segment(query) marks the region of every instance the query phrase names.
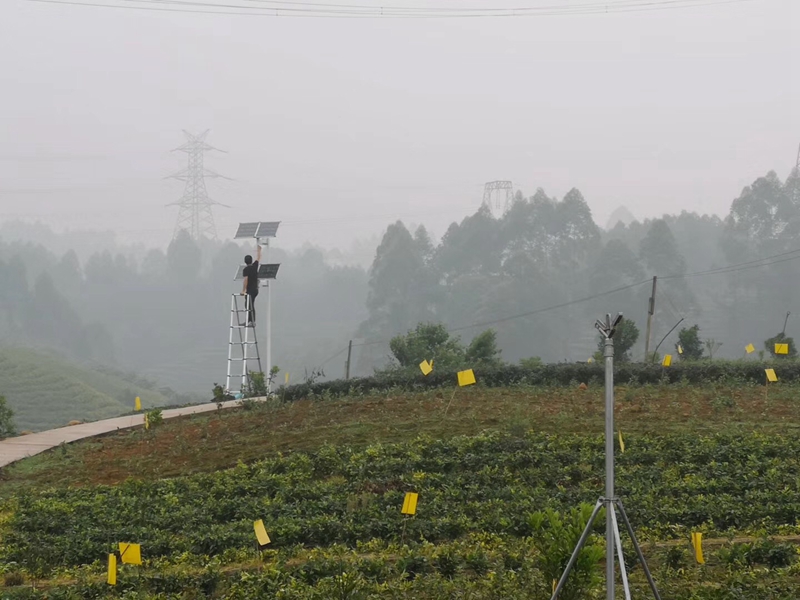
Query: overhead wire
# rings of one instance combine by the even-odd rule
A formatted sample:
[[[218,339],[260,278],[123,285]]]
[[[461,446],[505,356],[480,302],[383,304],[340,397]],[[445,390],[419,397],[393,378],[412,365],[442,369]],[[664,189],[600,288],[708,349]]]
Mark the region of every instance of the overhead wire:
[[[525,312],[496,319],[474,323],[457,327],[447,328],[447,332],[456,332],[479,327],[483,327],[543,313],[581,303],[638,287],[652,281],[650,278],[635,283],[578,299],[564,302]],[[683,274],[659,277],[660,280],[665,280],[702,275],[721,274],[776,264],[793,260],[800,259],[800,248],[778,254],[753,261],[748,261],[721,268],[712,269]],[[386,343],[391,340],[383,339],[353,344],[353,347],[365,346]],[[788,253],[797,255],[785,258]],[[781,259],[768,262],[762,262],[777,258]]]
[[[128,9],[161,12],[278,17],[353,18],[408,18],[413,19],[525,17],[569,15],[585,15],[623,13],[737,4],[758,0],[622,0],[618,3],[606,2],[595,2],[579,5],[502,8],[472,8],[396,7],[390,8],[377,6],[355,5],[351,8],[334,4],[316,6],[291,2],[277,3],[273,6],[256,6],[254,0],[239,0],[240,3],[205,2],[197,0],[27,0],[32,2],[70,6]]]

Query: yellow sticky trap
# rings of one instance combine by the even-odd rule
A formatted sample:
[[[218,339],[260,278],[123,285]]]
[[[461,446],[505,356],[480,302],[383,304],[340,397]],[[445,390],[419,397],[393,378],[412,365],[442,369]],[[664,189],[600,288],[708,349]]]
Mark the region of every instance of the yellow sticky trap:
[[[422,373],[426,376],[430,373],[431,373],[433,369],[432,362],[433,361],[429,362],[427,360],[423,360],[419,365],[419,367]]]
[[[144,427],[147,431],[149,429],[150,425],[148,415],[146,412],[144,415]]]
[[[773,368],[767,368],[765,370],[768,382],[776,382],[779,380],[778,379],[775,372]]]
[[[618,433],[620,448],[621,453],[625,453],[625,445],[622,434],[621,429]]]
[[[755,348],[753,344],[751,343],[749,343],[745,348],[746,353],[749,354],[755,351]]]
[[[290,376],[289,372],[286,372],[285,375],[285,384],[288,385],[290,380]]]
[[[672,357],[670,354],[666,354],[663,358],[662,362],[662,366],[666,367],[670,366],[672,361]]]
[[[683,354],[683,350],[682,345],[678,344],[677,347],[677,351],[679,355],[681,355]]]
[[[116,585],[117,581],[117,560],[115,554],[108,554],[108,562],[107,585]]]
[[[553,579],[552,582],[552,592],[550,593],[554,594],[557,587],[558,581],[555,579]]]
[[[405,496],[401,513],[408,515],[414,515],[416,511],[417,504],[418,498],[418,493],[412,492],[407,492]]]
[[[594,361],[593,357],[590,357],[587,361],[587,363],[593,363]]]
[[[119,551],[121,560],[123,564],[142,565],[141,556],[141,549],[140,544],[126,543],[119,543]]]
[[[476,383],[475,375],[472,369],[467,370],[458,372],[457,376],[458,378],[458,385],[462,387],[465,386],[471,385]]]
[[[691,534],[692,538],[692,545],[694,549],[695,553],[696,562],[701,565],[705,563],[702,546],[702,538],[703,534],[699,532],[694,532]]]
[[[137,396],[135,399],[135,411],[140,411],[142,408],[141,401],[140,397]]]
[[[259,519],[260,520],[254,521],[254,529],[257,540],[260,546],[265,546],[271,543],[271,541],[267,533],[264,525],[263,520]]]
[[[774,347],[774,350],[775,354],[788,354],[789,350],[789,344],[787,343],[776,343]]]

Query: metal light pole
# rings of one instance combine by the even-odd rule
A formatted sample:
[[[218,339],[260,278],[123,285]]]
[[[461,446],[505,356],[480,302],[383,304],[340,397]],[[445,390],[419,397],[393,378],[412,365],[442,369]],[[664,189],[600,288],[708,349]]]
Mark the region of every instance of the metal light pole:
[[[272,365],[271,360],[271,290],[272,286],[270,280],[266,280],[267,292],[266,325],[266,369],[265,373],[266,377],[267,393],[268,395],[271,391],[271,369]],[[266,257],[265,262],[266,264],[269,254],[269,238],[266,238],[265,249],[266,247]]]
[[[612,500],[614,496],[614,400],[613,373],[613,362],[614,350],[612,337],[614,332],[612,327],[610,335],[606,335],[604,343],[605,375],[605,468],[606,472],[605,489],[606,529],[606,578],[607,600],[614,600],[615,590],[614,539],[614,525],[610,516],[613,512]],[[610,325],[610,315],[607,315],[606,323]],[[620,321],[621,316],[615,321],[614,326]],[[605,328],[598,327],[602,333]]]
[[[579,540],[552,595],[551,600],[557,600],[582,549],[591,533],[594,521],[604,506],[606,511],[606,600],[615,600],[615,562],[614,553],[616,549],[619,558],[620,572],[626,600],[631,600],[630,589],[624,560],[617,516],[618,510],[643,568],[649,585],[656,600],[661,599],[621,500],[615,497],[614,482],[614,404],[613,359],[614,353],[613,336],[617,327],[623,319],[621,313],[613,319],[608,313],[604,321],[597,320],[595,326],[604,338],[605,380],[605,496],[599,498]]]
[[[264,255],[257,274],[260,286],[262,286],[261,279],[267,290],[266,323],[266,370],[264,374],[268,395],[271,391],[271,370],[272,366],[271,353],[271,290],[272,286],[270,280],[276,278],[280,264],[271,264],[267,262],[269,256],[270,238],[275,238],[280,222],[256,222],[240,223],[234,239],[245,238],[255,239],[258,245],[264,247]],[[261,364],[255,332],[255,327],[253,327],[253,340],[242,342],[243,346],[251,343],[254,347],[259,364],[259,370],[261,370]],[[229,349],[229,373],[232,359],[231,352],[234,343],[232,333]],[[246,366],[243,373],[247,373]]]

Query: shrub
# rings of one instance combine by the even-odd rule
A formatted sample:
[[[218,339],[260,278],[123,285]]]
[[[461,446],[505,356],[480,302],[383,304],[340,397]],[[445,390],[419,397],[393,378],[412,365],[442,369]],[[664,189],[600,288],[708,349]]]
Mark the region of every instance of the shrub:
[[[146,413],[147,421],[151,429],[158,426],[163,422],[163,415],[161,409],[154,409]]]
[[[782,332],[764,341],[765,348],[773,358],[785,359],[786,358],[796,358],[798,355],[796,346],[793,338],[785,335],[786,334]],[[788,344],[788,354],[775,354],[775,344],[780,344],[778,343]]]
[[[678,334],[678,342],[676,345],[676,353],[680,345],[682,352],[678,352],[682,360],[700,360],[703,356],[703,347],[699,337],[699,326],[696,324],[691,327],[681,329]]]
[[[572,553],[578,542],[593,510],[593,505],[583,504],[578,508],[562,515],[550,509],[543,512],[536,512],[530,515],[529,523],[533,531],[533,537],[539,551],[538,566],[547,581],[560,579]],[[567,581],[560,595],[560,600],[576,600],[584,598],[598,580],[598,565],[604,554],[604,548],[590,537],[580,552]]]
[[[13,418],[14,412],[7,404],[4,396],[0,395],[0,439],[12,436],[16,434],[16,427]]]

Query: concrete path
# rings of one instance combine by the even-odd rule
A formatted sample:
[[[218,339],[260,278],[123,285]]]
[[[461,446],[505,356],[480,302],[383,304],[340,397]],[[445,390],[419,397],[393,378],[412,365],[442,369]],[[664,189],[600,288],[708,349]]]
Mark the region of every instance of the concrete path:
[[[144,415],[137,414],[59,428],[7,439],[0,441],[0,468],[12,463],[56,447],[63,443],[67,443],[120,430],[143,425]],[[211,403],[172,409],[163,410],[162,414],[164,419],[213,411],[217,409],[217,403]],[[232,408],[240,405],[240,400],[232,400],[222,403],[222,408]],[[254,400],[262,400],[266,398],[259,398]]]

